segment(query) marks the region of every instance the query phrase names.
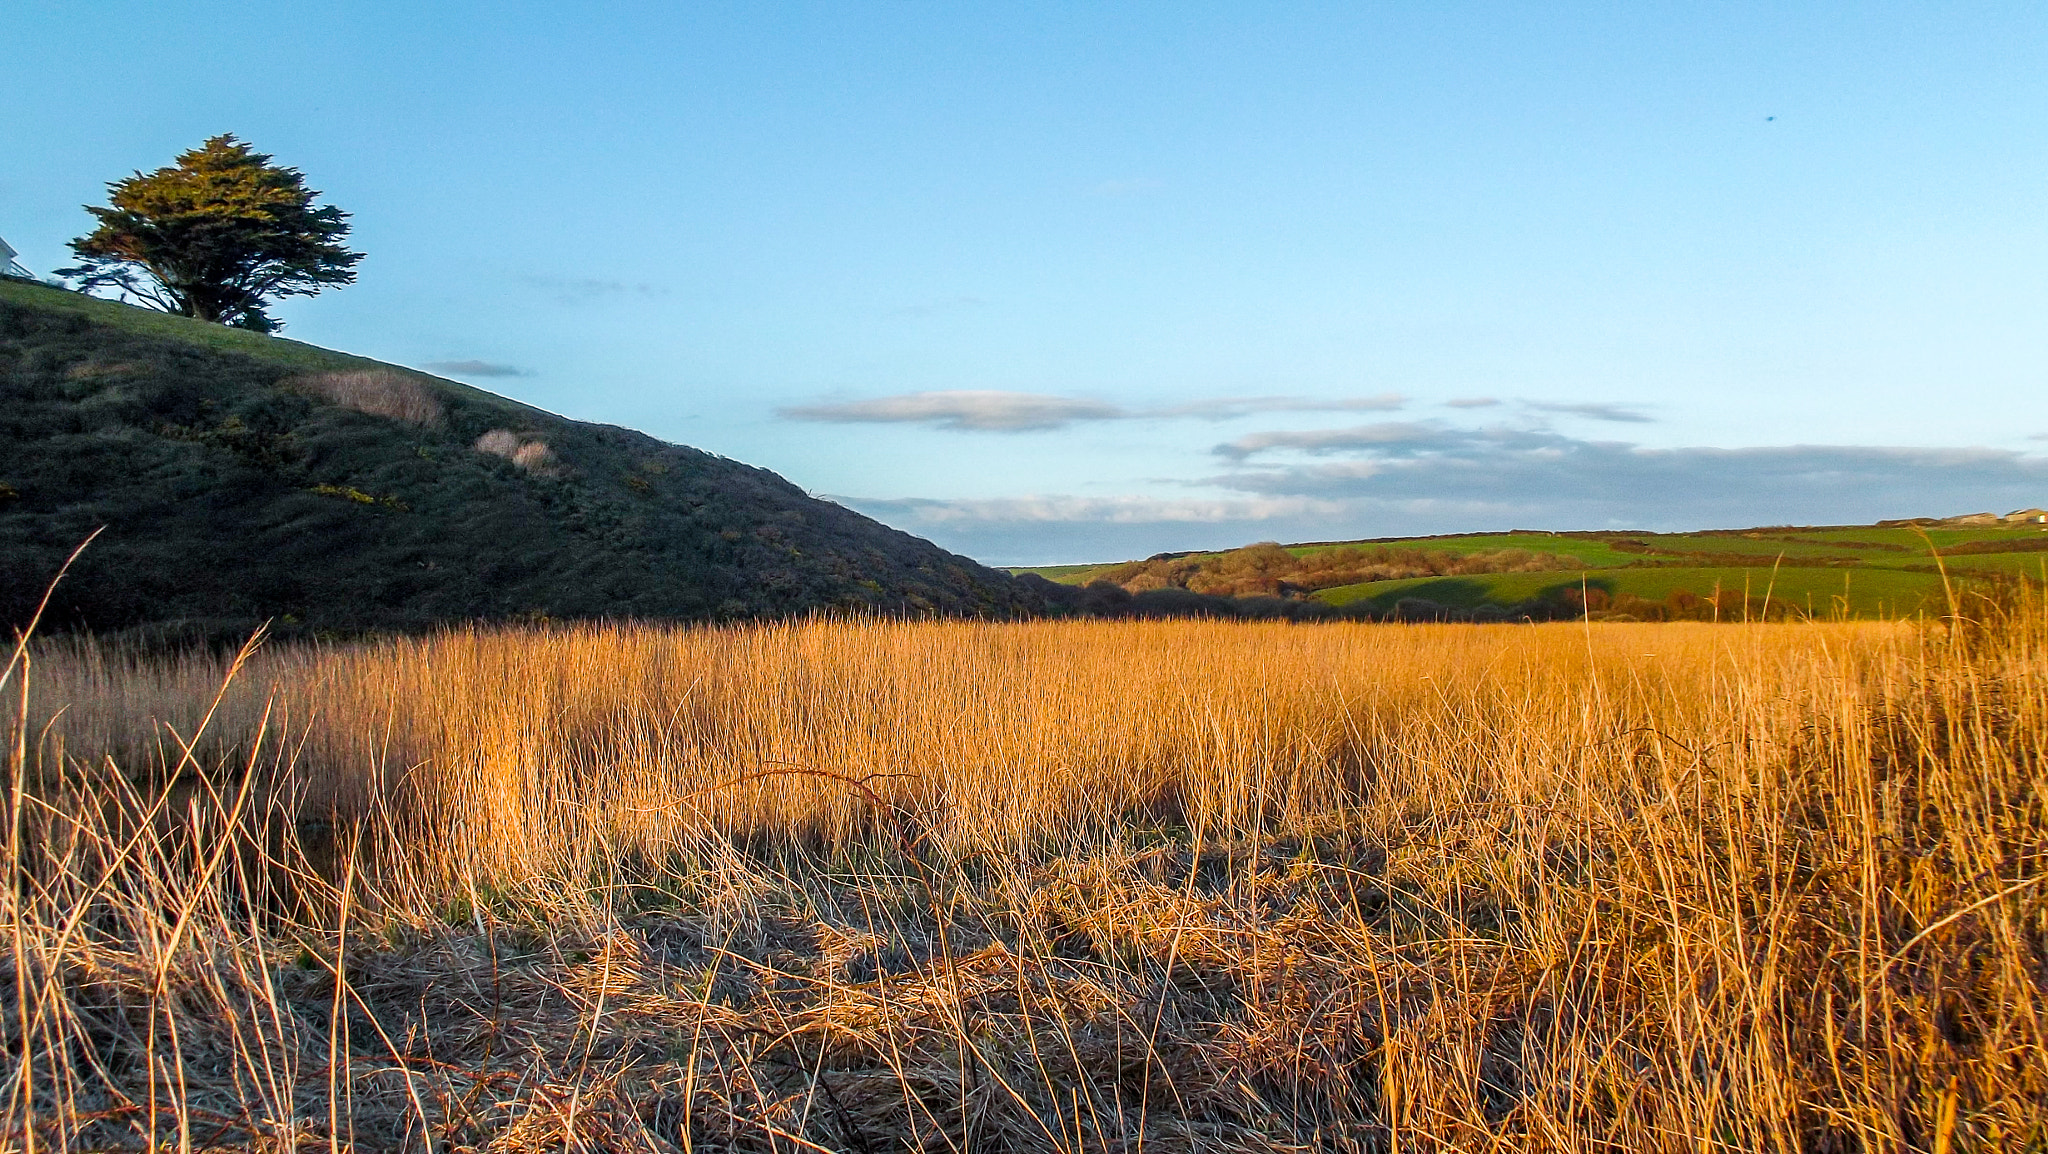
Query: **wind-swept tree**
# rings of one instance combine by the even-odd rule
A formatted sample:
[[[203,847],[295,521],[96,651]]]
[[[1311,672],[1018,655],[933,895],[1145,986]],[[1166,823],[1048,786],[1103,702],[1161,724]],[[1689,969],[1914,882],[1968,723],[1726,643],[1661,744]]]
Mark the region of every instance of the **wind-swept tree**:
[[[314,205],[318,192],[307,188],[301,171],[271,164],[273,158],[224,133],[177,157],[173,165],[108,184],[109,205],[86,208],[99,222],[96,230],[70,243],[81,265],[57,272],[78,279],[82,289],[113,288],[164,311],[269,333],[281,327],[265,310],[270,301],[352,283],[362,254],[345,249],[348,214],[330,205]]]

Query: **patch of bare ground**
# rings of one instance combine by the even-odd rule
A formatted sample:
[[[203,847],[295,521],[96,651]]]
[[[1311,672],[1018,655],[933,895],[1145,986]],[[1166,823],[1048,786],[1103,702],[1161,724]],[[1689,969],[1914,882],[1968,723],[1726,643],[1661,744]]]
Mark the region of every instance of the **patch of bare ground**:
[[[1204,622],[989,624],[837,622],[706,630],[581,627],[251,651],[236,670],[201,654],[173,662],[73,643],[25,649],[8,671],[17,703],[0,982],[5,1142],[10,1148],[497,1151],[2026,1150],[2048,1143],[2048,822],[2043,816],[2048,634],[2038,606],[1963,625],[1284,626]]]

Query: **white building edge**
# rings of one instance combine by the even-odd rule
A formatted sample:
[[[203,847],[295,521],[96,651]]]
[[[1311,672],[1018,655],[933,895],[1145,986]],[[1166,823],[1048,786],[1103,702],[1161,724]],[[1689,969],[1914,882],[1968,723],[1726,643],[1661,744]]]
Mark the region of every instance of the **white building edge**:
[[[17,251],[5,242],[4,238],[0,238],[0,275],[35,280],[35,275],[16,261]]]

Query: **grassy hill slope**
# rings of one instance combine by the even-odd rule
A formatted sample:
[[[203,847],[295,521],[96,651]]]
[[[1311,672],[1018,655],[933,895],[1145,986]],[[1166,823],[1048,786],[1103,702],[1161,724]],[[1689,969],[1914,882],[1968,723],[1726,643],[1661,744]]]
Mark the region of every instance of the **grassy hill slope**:
[[[1009,577],[803,492],[772,473],[620,428],[572,421],[465,385],[379,362],[32,285],[0,280],[0,623],[21,625],[66,554],[95,529],[105,528],[57,594],[52,623],[104,631],[165,624],[222,635],[271,619],[288,631],[412,629],[455,620],[528,616],[730,620],[836,607],[1003,617],[1042,609],[1038,595]]]

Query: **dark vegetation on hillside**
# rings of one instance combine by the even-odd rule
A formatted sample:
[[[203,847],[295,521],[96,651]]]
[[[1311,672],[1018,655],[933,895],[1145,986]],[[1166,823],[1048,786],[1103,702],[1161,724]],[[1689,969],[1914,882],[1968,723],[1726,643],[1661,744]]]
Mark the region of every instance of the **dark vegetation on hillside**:
[[[286,635],[417,629],[459,620],[529,618],[745,619],[821,610],[1009,617],[1045,612],[1042,591],[804,492],[772,473],[625,429],[570,421],[485,392],[366,360],[10,282],[0,290],[0,623],[21,626],[70,550],[104,526],[57,592],[44,626],[226,638],[267,620]]]

